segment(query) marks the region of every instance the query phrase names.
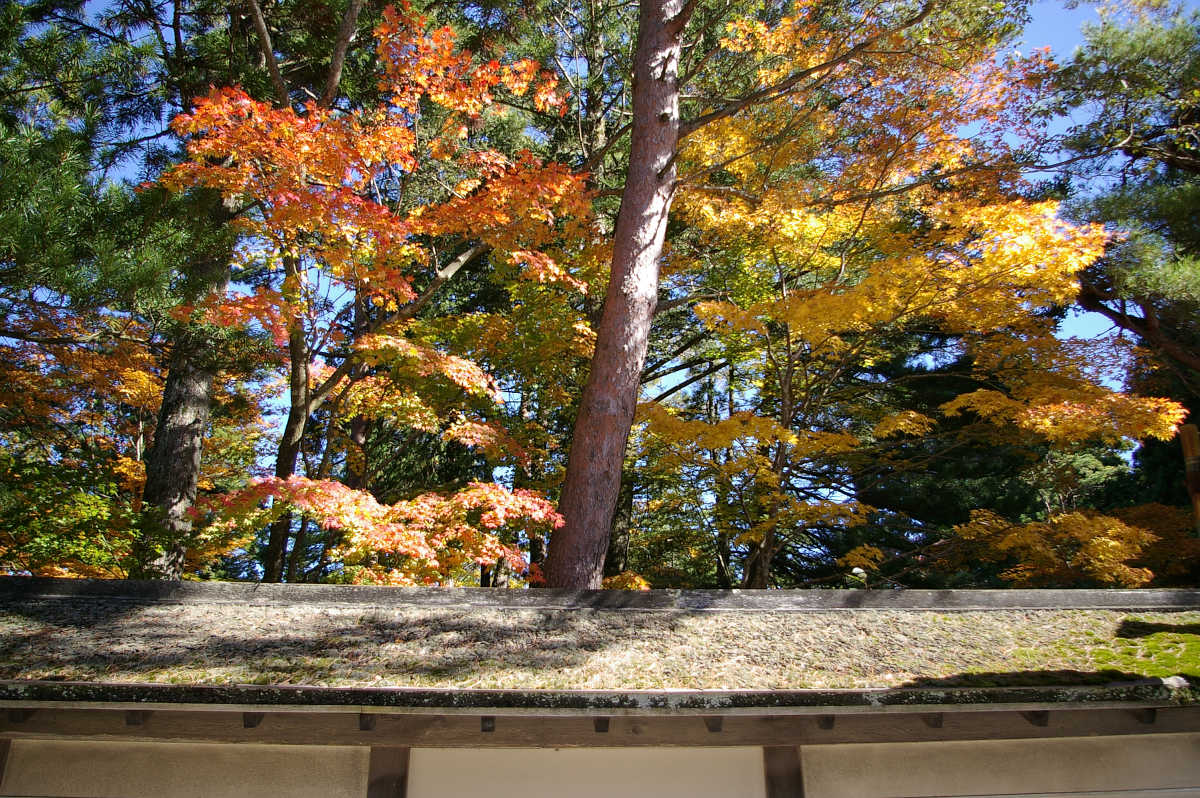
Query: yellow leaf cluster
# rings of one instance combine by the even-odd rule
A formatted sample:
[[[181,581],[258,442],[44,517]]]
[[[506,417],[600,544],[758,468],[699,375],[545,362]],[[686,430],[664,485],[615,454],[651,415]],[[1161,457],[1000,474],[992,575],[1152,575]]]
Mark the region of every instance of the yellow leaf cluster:
[[[1130,565],[1155,539],[1155,535],[1142,527],[1130,525],[1116,518],[1089,511],[1080,511],[1056,515],[1043,522],[1015,524],[989,511],[975,511],[969,522],[955,528],[956,535],[976,546],[977,555],[985,560],[1010,565],[1000,576],[1020,587],[1077,585],[1080,579],[1098,585],[1116,587],[1139,587],[1154,577],[1151,570]]]
[[[859,568],[867,572],[875,571],[886,557],[885,553],[877,547],[869,544],[863,544],[856,547],[837,560],[838,567],[848,570],[855,568]]]
[[[873,428],[873,435],[877,438],[885,438],[900,435],[922,435],[928,432],[936,425],[936,421],[923,414],[910,410],[906,410],[883,417]]]

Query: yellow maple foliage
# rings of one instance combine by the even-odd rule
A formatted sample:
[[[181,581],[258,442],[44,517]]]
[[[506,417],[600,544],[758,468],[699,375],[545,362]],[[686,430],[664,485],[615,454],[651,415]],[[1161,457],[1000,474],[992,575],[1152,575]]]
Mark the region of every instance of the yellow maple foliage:
[[[1057,338],[1045,312],[1074,301],[1078,274],[1102,255],[1109,235],[1098,226],[1067,222],[1055,202],[1022,199],[1023,185],[1001,130],[1028,130],[1025,117],[1056,67],[1044,52],[1007,57],[996,54],[987,40],[963,40],[924,60],[885,50],[824,78],[829,97],[859,97],[863,101],[808,103],[787,92],[691,131],[680,150],[680,191],[673,210],[689,234],[671,248],[667,291],[716,294],[695,305],[695,314],[714,336],[725,400],[680,412],[643,406],[639,453],[653,470],[687,476],[721,508],[717,524],[739,540],[761,541],[768,554],[785,539],[802,546],[807,532],[863,522],[870,510],[854,501],[850,468],[888,467],[886,442],[901,438],[919,439],[967,418],[974,436],[984,425],[995,440],[1054,446],[1171,436],[1185,413],[1178,403],[1116,391],[1106,384],[1107,368],[1124,354]],[[914,352],[913,359],[957,357],[975,365],[965,376],[977,386],[925,412],[890,408],[869,376],[873,366],[895,357],[894,339],[925,332],[953,342],[951,351]],[[723,45],[758,64],[758,81],[767,86],[809,63],[824,63],[841,45],[802,1],[777,25],[749,19],[732,24]],[[1110,525],[1092,536],[1084,561],[1129,583],[1145,575],[1125,563],[1139,536]],[[1079,541],[1108,522],[1085,523],[1072,515],[1047,528]],[[843,562],[874,568],[880,550],[859,548]],[[1133,546],[1107,552],[1110,539]]]
[[[968,523],[955,527],[955,533],[964,540],[978,545],[972,549],[978,558],[1008,565],[1000,577],[1019,587],[1072,586],[1082,582],[1109,587],[1138,587],[1150,581],[1155,574],[1149,569],[1130,565],[1157,537],[1151,532],[1116,518],[1091,511],[1079,511],[1054,515],[1045,521],[1017,524],[987,511],[976,511]]]

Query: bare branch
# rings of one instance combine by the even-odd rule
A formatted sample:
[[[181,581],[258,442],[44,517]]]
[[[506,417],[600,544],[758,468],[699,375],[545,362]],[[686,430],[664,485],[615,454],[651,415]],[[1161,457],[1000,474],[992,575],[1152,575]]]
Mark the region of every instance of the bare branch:
[[[318,101],[319,105],[324,108],[329,107],[335,98],[341,78],[345,59],[349,45],[353,39],[357,29],[357,22],[364,0],[350,0],[338,32],[324,89]]]
[[[701,372],[661,393],[652,400],[658,402],[662,401],[681,390],[730,365],[727,361],[722,361]]]
[[[290,96],[279,69],[278,63],[274,53],[270,36],[260,7],[257,0],[246,0],[257,34],[260,50],[267,65],[276,97],[276,103],[281,109],[290,107]]]
[[[679,372],[704,364],[712,364],[712,357],[701,356],[675,365],[655,373],[644,373],[640,380],[640,384],[646,384]]]
[[[644,367],[644,372],[648,373],[652,373],[663,366],[690,349],[697,344],[707,339],[708,335],[707,331],[703,331],[690,337],[668,355]]]
[[[424,308],[442,286],[456,275],[459,271],[476,258],[490,251],[491,247],[485,244],[479,243],[471,247],[438,271],[434,279],[421,295],[401,308],[386,321],[390,322],[411,320]]]

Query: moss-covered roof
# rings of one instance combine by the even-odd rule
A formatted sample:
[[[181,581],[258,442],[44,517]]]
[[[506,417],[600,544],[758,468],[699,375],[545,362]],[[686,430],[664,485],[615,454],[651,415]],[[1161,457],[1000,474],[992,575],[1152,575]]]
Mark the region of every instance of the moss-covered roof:
[[[570,594],[547,591],[432,590],[403,591],[235,585],[155,585],[0,578],[0,680],[121,684],[309,686],[327,688],[517,689],[527,691],[768,691],[897,688],[930,690],[1098,685],[1180,676],[1200,686],[1200,591],[1008,591],[996,593],[823,591],[716,594]]]

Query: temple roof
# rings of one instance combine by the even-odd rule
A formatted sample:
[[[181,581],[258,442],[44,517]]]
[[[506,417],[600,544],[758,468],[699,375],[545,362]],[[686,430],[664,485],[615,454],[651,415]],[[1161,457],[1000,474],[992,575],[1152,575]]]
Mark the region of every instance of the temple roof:
[[[933,705],[1149,702],[1196,703],[1200,697],[1200,590],[1093,591],[590,591],[441,589],[35,579],[8,577],[0,581],[0,700],[359,705],[469,709],[474,707],[782,710]]]

